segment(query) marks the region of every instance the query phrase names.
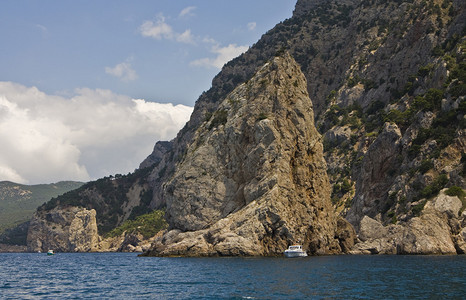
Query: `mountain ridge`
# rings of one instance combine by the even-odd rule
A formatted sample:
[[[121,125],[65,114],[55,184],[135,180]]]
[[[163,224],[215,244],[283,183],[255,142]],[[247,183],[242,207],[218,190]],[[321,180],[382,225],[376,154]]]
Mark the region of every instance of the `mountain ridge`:
[[[40,184],[30,185],[20,184],[9,181],[0,181],[0,230],[1,242],[16,243],[22,242],[25,243],[25,237],[24,226],[20,226],[19,232],[13,232],[2,235],[6,231],[22,223],[28,222],[37,208],[38,207],[52,198],[79,187],[85,183],[73,181],[64,181],[48,184]],[[24,236],[21,238],[18,236]]]
[[[338,213],[348,219],[359,234],[366,232],[365,241],[372,241],[371,246],[360,239],[358,249],[360,253],[398,253],[392,242],[382,242],[378,236],[367,236],[366,224],[375,224],[369,218],[387,229],[385,238],[395,240],[391,225],[402,227],[398,232],[408,245],[414,241],[406,237],[424,238],[427,232],[417,229],[428,220],[442,224],[437,234],[450,236],[447,247],[426,245],[422,248],[410,248],[409,253],[442,253],[443,249],[453,249],[463,254],[466,237],[464,208],[438,211],[439,207],[464,203],[465,175],[466,152],[465,129],[466,23],[466,2],[456,0],[366,1],[324,1],[298,0],[292,17],[280,23],[268,32],[244,54],[226,64],[212,82],[212,88],[201,95],[187,124],[169,144],[159,144],[146,161],[147,171],[139,180],[153,193],[148,208],[162,208],[168,206],[166,188],[189,153],[189,149],[207,119],[223,124],[225,115],[218,111],[226,96],[239,86],[248,82],[261,67],[273,60],[276,55],[288,52],[298,64],[306,79],[306,88],[313,105],[315,125],[322,136],[333,205]],[[458,191],[455,200],[442,197],[443,189]],[[128,217],[116,214],[119,224]],[[385,245],[385,249],[372,247],[376,243]],[[123,187],[122,192],[128,193],[128,189]],[[172,213],[166,212],[169,220]],[[456,211],[453,215],[445,211]]]

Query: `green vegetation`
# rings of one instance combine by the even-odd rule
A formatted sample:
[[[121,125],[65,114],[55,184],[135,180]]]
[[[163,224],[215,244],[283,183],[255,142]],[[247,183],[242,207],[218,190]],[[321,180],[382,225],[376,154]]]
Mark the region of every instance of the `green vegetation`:
[[[443,189],[448,182],[448,178],[446,174],[442,174],[436,178],[432,183],[420,191],[419,195],[419,199],[424,198],[429,198],[435,196],[439,193],[441,189]]]
[[[118,174],[114,176],[106,177],[88,183],[75,190],[66,193],[58,197],[52,199],[38,208],[39,210],[48,211],[58,206],[70,206],[85,207],[88,209],[95,209],[97,213],[97,221],[99,233],[104,234],[110,231],[119,225],[119,218],[123,213],[123,205],[128,202],[127,193],[135,184],[144,185],[145,181],[152,169],[150,168],[139,169],[132,173],[125,175]],[[141,202],[139,206],[134,207],[130,216],[134,218],[150,211],[149,204],[152,197],[152,193],[148,187],[141,192],[140,196]]]
[[[415,110],[422,111],[437,111],[441,109],[441,101],[443,97],[444,93],[444,91],[437,89],[430,89],[422,96],[418,96],[414,99],[413,106]]]
[[[258,116],[256,120],[256,121],[260,121],[268,118],[267,114],[263,112],[261,112]]]
[[[217,110],[212,116],[213,118],[209,126],[209,130],[211,130],[213,128],[217,127],[217,126],[226,124],[228,115],[228,111],[223,109],[219,109],[221,110]]]
[[[413,216],[419,216],[422,211],[423,210],[425,205],[427,201],[425,200],[423,201],[422,201],[416,205],[411,208],[413,209],[411,209],[413,214],[415,215]]]
[[[466,193],[461,187],[455,186],[453,186],[451,187],[445,191],[445,194],[449,196],[456,196],[460,199],[462,203],[462,207],[460,211],[460,215],[466,208]]]
[[[397,219],[396,213],[394,211],[390,211],[387,213],[387,217],[391,220],[390,221],[392,224],[396,224],[398,220]]]
[[[332,202],[335,206],[339,203],[341,198],[347,193],[352,191],[352,185],[350,181],[346,178],[341,179],[340,177],[340,181],[339,181],[333,185],[332,194],[331,196]]]
[[[332,105],[326,113],[325,116],[325,123],[320,126],[319,131],[324,132],[337,125],[342,126],[349,125],[351,129],[360,129],[362,123],[361,118],[363,117],[363,113],[361,108],[358,104],[354,104],[342,109],[339,105]],[[330,99],[335,96],[332,92],[327,99]]]
[[[166,229],[168,226],[164,218],[165,210],[154,210],[154,211],[137,217],[133,220],[128,220],[118,227],[109,232],[106,236],[109,237],[113,237],[121,235],[123,232],[132,233],[139,233],[143,235],[145,239],[152,237],[160,231]]]
[[[377,87],[376,83],[373,81],[369,79],[360,78],[358,75],[353,76],[355,77],[349,77],[347,82],[347,86],[350,88],[351,88],[360,83],[363,84],[366,91]]]
[[[420,174],[424,174],[428,171],[434,167],[432,160],[423,160],[420,165],[419,170],[422,173]]]
[[[0,234],[8,228],[11,228],[30,219],[37,207],[41,205],[52,198],[74,189],[78,188],[84,184],[81,182],[65,181],[51,184],[25,185],[5,181],[0,183]]]

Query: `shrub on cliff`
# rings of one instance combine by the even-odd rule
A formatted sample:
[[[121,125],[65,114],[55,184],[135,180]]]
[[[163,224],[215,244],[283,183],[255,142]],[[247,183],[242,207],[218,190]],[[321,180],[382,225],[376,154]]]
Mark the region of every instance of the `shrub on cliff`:
[[[150,213],[142,215],[137,217],[133,220],[129,220],[125,221],[122,225],[114,229],[107,234],[108,237],[114,237],[120,235],[124,232],[131,233],[139,233],[143,235],[146,239],[151,237],[158,233],[161,230],[166,229],[168,225],[164,218],[165,210],[155,210]]]

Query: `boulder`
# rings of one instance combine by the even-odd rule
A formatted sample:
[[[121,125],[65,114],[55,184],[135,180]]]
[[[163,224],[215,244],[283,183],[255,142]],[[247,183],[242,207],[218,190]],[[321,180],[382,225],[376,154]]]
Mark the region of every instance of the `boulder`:
[[[450,230],[446,217],[439,213],[433,211],[431,212],[424,213],[419,217],[413,218],[408,223],[404,232],[402,239],[398,245],[398,254],[456,254],[456,251],[454,243],[451,237]]]
[[[425,206],[425,209],[433,209],[437,211],[442,213],[446,213],[450,218],[457,218],[462,207],[462,203],[460,199],[456,196],[449,196],[444,193],[446,190],[445,188],[440,194],[431,201],[428,201]]]

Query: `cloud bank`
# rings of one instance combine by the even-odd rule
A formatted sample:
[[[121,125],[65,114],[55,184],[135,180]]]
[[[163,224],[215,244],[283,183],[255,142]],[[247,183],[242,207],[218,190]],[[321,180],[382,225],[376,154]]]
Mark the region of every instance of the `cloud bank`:
[[[0,82],[0,149],[0,179],[29,184],[48,183],[63,180],[75,180],[86,181],[117,173],[126,173],[134,170],[145,157],[149,155],[156,141],[172,139],[189,118],[193,108],[188,106],[156,103],[115,94],[107,90],[78,89],[75,95],[69,98],[45,94],[35,87],[28,87],[10,82]]]

